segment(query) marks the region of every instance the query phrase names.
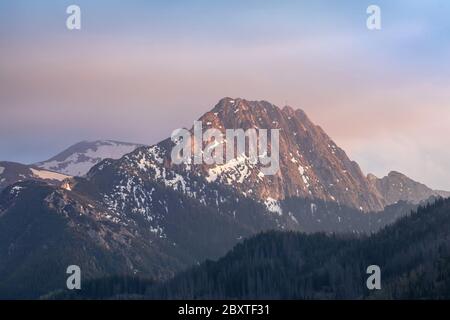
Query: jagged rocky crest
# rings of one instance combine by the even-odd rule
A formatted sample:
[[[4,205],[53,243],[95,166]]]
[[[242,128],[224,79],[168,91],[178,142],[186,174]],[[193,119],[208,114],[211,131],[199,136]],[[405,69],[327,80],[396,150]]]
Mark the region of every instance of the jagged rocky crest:
[[[381,211],[387,205],[395,202],[387,201],[370,179],[367,179],[356,162],[350,160],[344,151],[318,126],[311,122],[305,113],[299,109],[295,110],[288,106],[281,109],[267,101],[249,101],[242,99],[223,98],[215,107],[200,118],[204,129],[215,128],[225,133],[225,129],[280,129],[279,149],[280,159],[280,169],[276,175],[263,175],[260,164],[252,164],[244,155],[224,164],[212,165],[201,164],[173,165],[171,161],[171,150],[174,144],[168,139],[152,147],[142,148],[124,157],[116,163],[108,161],[93,168],[89,174],[90,179],[94,179],[105,166],[113,165],[120,169],[136,172],[151,168],[150,178],[161,181],[181,191],[190,192],[189,181],[193,175],[204,179],[205,185],[214,182],[231,187],[243,195],[271,205],[275,202],[292,197],[298,197],[333,202],[343,206],[352,207],[362,211]]]
[[[418,203],[431,197],[450,197],[450,192],[445,191],[433,190],[425,185],[413,180],[401,173],[392,170],[388,175],[382,178],[379,178],[370,173],[367,177],[369,181],[380,194],[380,195],[384,200],[387,205],[393,204],[401,200],[413,203]]]

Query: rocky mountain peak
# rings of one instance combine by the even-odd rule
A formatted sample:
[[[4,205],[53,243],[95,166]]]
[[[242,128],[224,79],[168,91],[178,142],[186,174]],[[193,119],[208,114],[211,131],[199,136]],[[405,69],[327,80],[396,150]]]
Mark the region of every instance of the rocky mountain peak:
[[[206,196],[205,190],[213,190],[212,183],[228,188],[244,196],[265,204],[270,211],[278,212],[279,202],[292,198],[297,198],[335,203],[336,205],[354,208],[364,212],[381,211],[386,205],[409,199],[392,192],[386,192],[375,175],[365,176],[357,163],[349,159],[347,155],[326,133],[322,128],[311,121],[304,111],[287,106],[280,108],[267,101],[252,101],[240,98],[222,98],[211,110],[200,117],[203,132],[211,128],[220,130],[224,135],[224,140],[218,144],[226,154],[228,141],[225,134],[227,129],[258,129],[279,129],[279,169],[275,174],[267,175],[263,173],[263,163],[251,163],[246,155],[234,155],[233,159],[223,163],[202,164],[186,163],[181,165],[172,163],[171,154],[174,144],[169,138],[152,147],[142,147],[118,160],[112,161],[105,161],[96,166],[87,176],[94,181],[101,172],[123,172],[120,182],[126,184],[133,180],[145,184],[146,180],[158,182],[194,197]],[[407,180],[407,177],[393,171],[389,176],[390,180]],[[427,199],[430,192],[422,192],[413,199]],[[202,141],[202,148],[207,147],[212,141]],[[395,187],[403,190],[400,183],[395,183]],[[115,187],[119,189],[129,188],[129,185]]]
[[[282,109],[267,101],[251,101],[239,98],[224,98],[209,112],[204,115],[200,119],[207,128],[211,127],[221,129],[247,129],[251,128],[264,129],[280,129],[280,174],[273,176],[262,177],[259,173],[251,174],[252,168],[242,167],[248,175],[238,187],[246,190],[250,190],[260,198],[268,197],[279,200],[291,197],[298,197],[317,198],[327,201],[331,201],[355,207],[364,211],[375,210],[381,210],[384,204],[378,193],[369,184],[357,164],[349,159],[343,150],[337,146],[325,132],[311,121],[303,110],[285,106]]]
[[[418,182],[397,171],[390,171],[388,175],[382,178],[379,178],[372,174],[368,174],[368,181],[379,193],[385,200],[386,204],[389,205],[396,203],[399,201],[405,201],[417,204],[423,200],[432,197],[439,197],[441,196],[446,197],[450,196],[450,193],[443,191],[434,190],[421,183]]]
[[[218,129],[224,133],[226,129],[279,129],[279,169],[275,175],[264,175],[261,163],[251,164],[247,158],[238,155],[228,163],[208,165],[173,165],[170,158],[173,145],[168,139],[148,149],[144,153],[141,148],[118,162],[129,162],[125,165],[111,163],[119,167],[136,168],[128,170],[139,170],[150,162],[160,180],[164,168],[166,176],[171,172],[177,172],[171,176],[172,181],[176,175],[181,188],[192,190],[187,184],[187,178],[194,173],[204,178],[207,184],[218,183],[264,203],[272,203],[293,197],[317,199],[355,208],[362,211],[378,211],[383,209],[384,203],[378,192],[369,183],[357,164],[349,159],[344,151],[318,126],[309,119],[304,111],[287,106],[280,108],[267,101],[251,101],[239,98],[224,98],[210,111],[205,113],[200,119],[204,130],[211,128]],[[224,142],[224,152],[227,143],[226,138]]]

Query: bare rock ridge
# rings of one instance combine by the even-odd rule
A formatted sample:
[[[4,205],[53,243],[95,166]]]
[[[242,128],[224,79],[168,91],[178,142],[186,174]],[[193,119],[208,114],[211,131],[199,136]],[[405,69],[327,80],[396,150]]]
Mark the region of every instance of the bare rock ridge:
[[[264,175],[261,171],[261,164],[251,164],[246,157],[238,157],[229,163],[208,165],[204,164],[173,164],[171,160],[171,150],[174,144],[169,138],[154,146],[141,148],[114,162],[107,161],[93,168],[88,175],[94,182],[97,176],[102,176],[101,171],[109,167],[124,174],[121,190],[130,187],[130,178],[141,176],[168,185],[175,190],[197,196],[214,183],[229,187],[246,197],[265,203],[270,211],[280,212],[279,202],[293,197],[330,202],[367,212],[382,211],[385,206],[407,198],[401,196],[401,190],[395,193],[385,191],[380,187],[384,183],[374,183],[372,179],[365,176],[357,163],[349,159],[345,152],[326,134],[322,128],[314,124],[302,110],[289,107],[280,108],[266,101],[250,101],[238,98],[223,98],[213,109],[200,117],[204,130],[211,128],[220,129],[223,133],[227,129],[280,129],[279,149],[280,159],[280,170],[274,175]],[[434,192],[422,192],[414,197],[415,202],[427,199]],[[121,199],[125,197],[121,194],[112,192],[106,197]],[[203,184],[200,188],[198,178],[203,179]],[[226,138],[223,143],[225,150]],[[205,147],[208,142],[203,142]]]
[[[318,126],[312,123],[304,111],[287,106],[282,109],[266,101],[248,101],[244,99],[223,98],[213,109],[200,118],[204,126],[222,129],[234,129],[241,128],[245,130],[250,128],[273,129],[280,129],[280,169],[277,175],[264,177],[258,172],[252,172],[252,168],[243,167],[229,169],[221,174],[217,179],[225,183],[229,183],[243,192],[251,192],[256,198],[263,199],[271,198],[276,200],[280,200],[291,197],[317,198],[326,201],[330,201],[357,208],[364,211],[378,211],[383,209],[385,202],[374,187],[369,183],[356,162],[350,160],[344,151]],[[227,174],[234,169],[238,173],[245,174],[245,179],[230,180]],[[208,173],[215,169],[208,168]]]
[[[280,129],[280,170],[278,175],[261,178],[259,171],[255,174],[245,166],[221,171],[222,177],[217,177],[221,182],[233,184],[234,187],[246,193],[251,192],[259,199],[265,199],[270,198],[280,200],[292,197],[315,198],[357,208],[363,211],[378,211],[399,201],[406,201],[416,204],[433,196],[450,197],[450,192],[433,190],[423,184],[417,182],[400,173],[392,171],[387,177],[379,179],[369,174],[366,178],[357,163],[350,160],[346,154],[325,132],[321,127],[316,125],[311,121],[303,110],[287,106],[280,108],[266,101],[250,101],[243,99],[223,98],[213,109],[200,118],[204,125],[224,130],[226,128],[241,128],[245,130],[251,128]],[[230,178],[229,172],[233,176],[241,178],[237,183]],[[240,173],[246,174],[243,180]],[[218,170],[208,168],[209,172]]]
[[[379,178],[372,174],[368,174],[367,178],[374,188],[378,191],[385,201],[386,205],[394,204],[399,201],[407,201],[416,204],[431,197],[450,197],[450,192],[445,191],[433,190],[425,185],[413,180],[401,173],[392,170],[388,175],[382,178]]]
[[[57,155],[48,160],[37,163],[34,165],[40,168],[53,171],[72,176],[81,176],[85,174],[97,163],[106,158],[117,159],[141,146],[141,145],[132,143],[107,140],[98,140],[96,141],[83,141],[71,146]]]
[[[43,181],[53,185],[60,184],[63,180],[72,176],[83,176],[95,165],[106,158],[117,159],[143,145],[137,144],[108,140],[99,140],[95,141],[83,141],[71,146],[49,160],[30,165],[6,161],[0,162],[0,190],[18,182],[29,180],[39,181]]]

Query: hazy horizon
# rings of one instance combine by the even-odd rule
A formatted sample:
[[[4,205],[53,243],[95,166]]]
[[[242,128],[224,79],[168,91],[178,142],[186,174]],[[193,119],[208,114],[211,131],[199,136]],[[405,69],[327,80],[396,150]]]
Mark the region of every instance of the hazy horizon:
[[[450,190],[450,150],[447,146],[450,133],[450,43],[448,39],[450,3],[446,1],[344,1],[340,3],[288,1],[229,1],[225,3],[202,1],[128,1],[126,5],[119,1],[20,1],[0,2],[0,161],[31,163],[48,159],[78,141],[106,139],[147,144],[156,143],[170,135],[173,129],[188,126],[225,96],[269,101],[279,106],[287,104],[301,109],[359,164],[364,173],[373,173],[381,177],[394,169],[435,189]],[[69,32],[65,26],[66,8],[74,2],[82,9],[82,30]],[[366,27],[366,7],[371,4],[380,5],[382,12],[382,30],[370,32]]]

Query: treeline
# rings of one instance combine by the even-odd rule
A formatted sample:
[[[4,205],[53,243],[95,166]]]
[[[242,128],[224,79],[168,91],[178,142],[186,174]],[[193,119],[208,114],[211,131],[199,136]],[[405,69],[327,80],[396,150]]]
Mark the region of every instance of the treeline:
[[[434,203],[421,207],[415,212],[371,236],[337,235],[314,234],[308,235],[295,232],[266,232],[251,238],[239,244],[225,256],[216,262],[208,261],[177,276],[169,281],[157,284],[150,282],[135,290],[123,292],[107,289],[105,293],[100,285],[97,298],[106,296],[116,298],[124,297],[123,293],[132,298],[159,299],[365,299],[450,299],[450,200],[439,199]],[[381,290],[369,290],[366,285],[367,278],[366,269],[369,265],[378,265],[381,269]]]
[[[151,289],[155,283],[153,280],[134,276],[111,276],[103,278],[93,279],[83,282],[81,290],[58,290],[40,298],[43,299],[73,299],[82,300],[87,299],[91,300],[100,299],[128,299],[139,298],[145,296],[150,287]]]

